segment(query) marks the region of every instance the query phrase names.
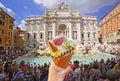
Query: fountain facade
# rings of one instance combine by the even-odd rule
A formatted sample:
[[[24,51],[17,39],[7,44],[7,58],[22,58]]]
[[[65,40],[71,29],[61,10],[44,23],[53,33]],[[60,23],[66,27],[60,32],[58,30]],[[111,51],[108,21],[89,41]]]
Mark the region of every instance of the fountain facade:
[[[34,16],[26,17],[25,22],[26,31],[25,32],[25,47],[29,49],[31,48],[34,49],[38,48],[40,46],[44,46],[45,43],[53,39],[54,37],[62,34],[63,35],[67,38],[70,38],[75,40],[76,42],[81,44],[82,45],[92,45],[94,46],[98,44],[99,43],[98,40],[97,18],[94,16],[85,16],[81,15],[79,10],[77,9],[71,9],[63,2],[59,4],[57,8],[53,9],[47,9],[44,16]]]

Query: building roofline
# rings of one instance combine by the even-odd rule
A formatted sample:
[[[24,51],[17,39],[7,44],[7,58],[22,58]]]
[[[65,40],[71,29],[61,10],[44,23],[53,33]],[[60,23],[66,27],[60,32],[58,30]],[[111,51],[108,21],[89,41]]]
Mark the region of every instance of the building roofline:
[[[0,9],[0,10],[4,11],[3,12],[14,20],[16,20],[6,12],[1,8]]]
[[[100,20],[100,21],[107,15],[115,8],[120,4],[120,2],[118,2],[115,6],[106,13]]]

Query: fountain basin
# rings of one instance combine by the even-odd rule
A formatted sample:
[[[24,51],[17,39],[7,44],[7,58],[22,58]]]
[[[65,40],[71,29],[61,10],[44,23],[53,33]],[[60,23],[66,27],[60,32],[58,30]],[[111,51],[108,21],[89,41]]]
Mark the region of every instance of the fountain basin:
[[[71,61],[73,62],[75,60],[81,61],[83,64],[87,64],[91,62],[93,62],[93,60],[97,60],[100,61],[102,59],[106,60],[105,61],[109,58],[114,58],[117,56],[105,53],[97,52],[98,53],[88,55],[84,55],[80,56],[76,55],[73,55]],[[23,56],[21,57],[20,57],[14,60],[15,61],[18,63],[22,62],[20,61],[24,61],[27,62],[25,63],[30,62],[30,64],[33,64],[35,62],[38,64],[43,65],[45,63],[49,64],[47,63],[52,62],[52,60],[50,56],[36,57],[38,56],[35,57]]]

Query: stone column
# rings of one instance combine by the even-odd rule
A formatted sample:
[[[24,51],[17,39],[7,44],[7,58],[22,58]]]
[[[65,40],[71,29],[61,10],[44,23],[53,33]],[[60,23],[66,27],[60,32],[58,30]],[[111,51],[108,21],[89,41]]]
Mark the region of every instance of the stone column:
[[[52,34],[52,40],[56,35],[56,25],[54,21],[52,25],[53,29]]]
[[[70,24],[68,25],[69,27],[69,38],[72,39],[73,37],[73,32],[72,27],[72,23],[71,22],[67,24]]]
[[[81,27],[80,23],[77,23],[77,41],[81,42]]]
[[[48,42],[48,29],[46,28],[48,28],[46,24],[46,23],[45,21],[43,25],[44,27],[44,42]]]
[[[69,36],[69,31],[67,31],[67,39]]]
[[[34,41],[33,36],[33,32],[34,34],[33,29],[33,25],[34,24],[30,23],[31,30],[30,35],[30,46],[33,46],[33,39]]]
[[[88,41],[86,40],[88,40],[87,31],[85,31],[84,36],[85,43],[84,41],[85,45],[86,45]]]

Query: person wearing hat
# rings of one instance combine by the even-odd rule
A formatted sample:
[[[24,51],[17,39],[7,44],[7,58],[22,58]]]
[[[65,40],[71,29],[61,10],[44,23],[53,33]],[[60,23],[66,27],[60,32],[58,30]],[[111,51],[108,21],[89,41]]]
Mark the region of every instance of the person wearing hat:
[[[23,80],[24,81],[24,74],[20,68],[19,67],[17,63],[13,63],[12,66],[13,71],[12,80],[13,81]]]

